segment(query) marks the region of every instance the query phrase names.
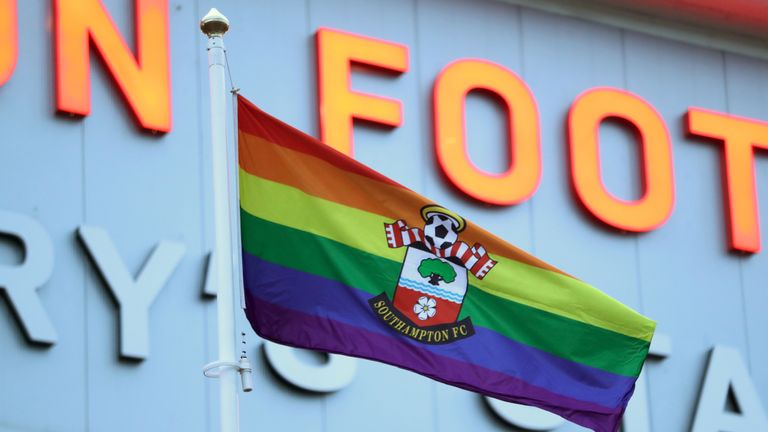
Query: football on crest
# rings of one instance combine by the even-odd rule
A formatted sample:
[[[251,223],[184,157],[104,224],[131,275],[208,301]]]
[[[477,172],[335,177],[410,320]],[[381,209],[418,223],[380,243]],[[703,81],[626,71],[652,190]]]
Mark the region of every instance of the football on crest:
[[[458,237],[456,230],[455,221],[451,218],[442,214],[432,214],[428,218],[424,227],[424,231],[427,242],[432,246],[442,250],[450,247],[457,241]]]

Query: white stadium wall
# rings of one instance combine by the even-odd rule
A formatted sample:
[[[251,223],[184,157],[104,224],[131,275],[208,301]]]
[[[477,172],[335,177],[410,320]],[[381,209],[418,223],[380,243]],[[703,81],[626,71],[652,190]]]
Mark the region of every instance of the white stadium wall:
[[[403,125],[391,129],[355,123],[355,158],[657,320],[658,334],[624,425],[624,432],[711,431],[729,425],[735,432],[764,427],[768,394],[768,251],[749,253],[729,251],[721,143],[688,135],[684,116],[692,106],[768,122],[768,50],[755,33],[734,35],[723,30],[655,20],[653,25],[622,12],[563,9],[561,2],[438,0],[307,1],[171,0],[168,7],[172,113],[170,133],[144,131],[96,52],[91,52],[90,113],[85,116],[56,113],[53,1],[18,2],[18,59],[12,75],[0,88],[0,269],[0,431],[214,431],[217,426],[217,382],[203,378],[200,367],[216,358],[215,306],[205,277],[212,243],[205,38],[198,29],[197,20],[214,5],[233,22],[226,39],[233,80],[245,96],[268,112],[313,135],[319,135],[315,33],[322,26],[406,45],[409,50],[409,70],[396,76],[354,68],[351,83],[353,89],[402,101]],[[261,342],[241,316],[239,326],[246,331],[246,350],[254,365],[254,392],[240,395],[242,431],[374,431],[584,430],[545,413],[495,402],[392,367],[366,361],[299,351]],[[543,175],[538,188],[528,200],[512,206],[494,206],[469,197],[451,184],[436,162],[433,144],[433,85],[442,68],[460,58],[488,59],[513,71],[528,84],[539,110]],[[570,182],[566,118],[576,96],[594,87],[614,87],[642,97],[662,115],[672,142],[675,190],[674,212],[662,226],[642,234],[620,231],[601,222],[581,205]],[[602,179],[613,195],[630,201],[642,194],[641,155],[631,127],[610,121],[600,126]],[[507,167],[504,114],[495,97],[473,92],[465,104],[470,160],[488,172],[501,172]],[[102,0],[126,41],[135,49],[134,1]],[[768,156],[756,150],[754,162],[761,231],[768,234]],[[152,279],[137,277],[153,265]]]

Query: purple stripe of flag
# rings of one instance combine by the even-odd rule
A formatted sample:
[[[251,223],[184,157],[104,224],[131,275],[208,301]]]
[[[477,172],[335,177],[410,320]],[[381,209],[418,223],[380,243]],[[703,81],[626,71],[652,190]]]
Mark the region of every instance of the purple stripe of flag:
[[[348,324],[392,339],[411,350],[428,352],[481,367],[550,391],[571,399],[583,401],[599,412],[613,412],[624,405],[633,390],[633,379],[569,361],[507,338],[491,330],[481,327],[475,327],[476,334],[466,339],[443,345],[433,345],[423,344],[398,335],[379,321],[366,301],[373,295],[335,281],[270,263],[244,252],[243,261],[246,293],[279,306]],[[359,355],[353,350],[345,352],[355,355]],[[467,382],[483,382],[476,379]]]
[[[258,334],[267,339],[281,344],[341,354],[345,354],[386,363],[419,373],[445,383],[512,402],[543,408],[583,426],[591,428],[597,432],[614,432],[623,413],[623,408],[608,411],[591,403],[575,400],[537,387],[518,379],[471,364],[448,358],[417,348],[398,339],[372,332],[333,320],[289,309],[261,300],[247,292],[248,307],[245,312]],[[511,394],[518,396],[512,397],[505,396]]]

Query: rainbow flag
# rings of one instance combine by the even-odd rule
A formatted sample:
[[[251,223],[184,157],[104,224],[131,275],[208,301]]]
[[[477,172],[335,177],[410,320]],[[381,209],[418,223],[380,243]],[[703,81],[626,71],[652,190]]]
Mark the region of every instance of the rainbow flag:
[[[450,211],[259,110],[244,98],[238,97],[239,169],[243,266],[247,316],[255,331],[262,337],[286,345],[343,354],[387,363],[453,385],[503,400],[543,408],[596,431],[616,431],[646,357],[656,323],[587,284],[535,258]]]

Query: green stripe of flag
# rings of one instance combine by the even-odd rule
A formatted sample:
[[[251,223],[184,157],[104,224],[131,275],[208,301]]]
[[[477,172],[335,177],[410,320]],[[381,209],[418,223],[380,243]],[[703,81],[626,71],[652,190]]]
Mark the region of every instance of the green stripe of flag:
[[[565,359],[625,376],[638,376],[649,346],[647,342],[491,295],[470,285],[460,317],[471,316],[474,325],[488,328],[506,337],[550,353]],[[241,209],[241,223],[243,247],[246,251],[270,262],[337,281],[375,295],[385,292],[392,298],[399,275],[401,263],[367,253],[326,238],[261,219]]]

